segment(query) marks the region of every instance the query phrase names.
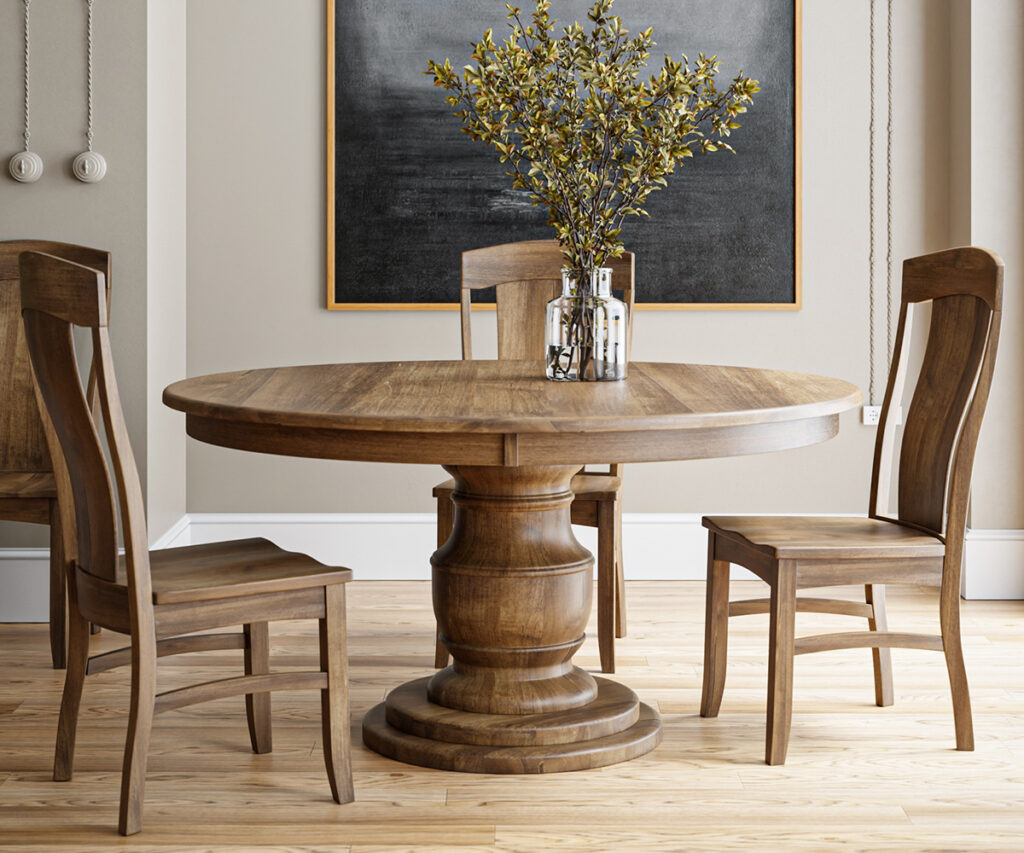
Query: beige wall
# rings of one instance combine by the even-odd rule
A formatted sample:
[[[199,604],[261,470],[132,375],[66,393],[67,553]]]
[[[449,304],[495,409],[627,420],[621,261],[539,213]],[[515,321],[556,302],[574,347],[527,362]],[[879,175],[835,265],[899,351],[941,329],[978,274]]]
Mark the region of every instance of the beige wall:
[[[1003,330],[990,403],[976,463],[971,521],[972,528],[1017,529],[1024,527],[1024,394],[1022,390],[1022,367],[1024,363],[1024,5],[1017,0],[954,0],[957,15],[970,14],[969,26],[958,28],[953,51],[970,57],[970,100],[961,114],[970,116],[970,155],[953,164],[961,185],[969,187],[969,241],[997,249],[1006,263]]]
[[[427,312],[328,312],[324,310],[324,3],[260,0],[110,1],[98,7],[98,149],[108,157],[111,173],[97,186],[80,185],[67,174],[67,164],[80,147],[82,24],[52,4],[34,4],[34,147],[48,163],[41,182],[26,187],[0,177],[0,237],[45,236],[105,246],[115,252],[115,353],[137,456],[170,484],[166,492],[148,491],[156,536],[182,507],[181,418],[158,408],[160,385],[174,376],[265,365],[343,360],[458,357],[456,314]],[[931,251],[967,235],[998,247],[1010,261],[1008,322],[991,415],[983,433],[975,495],[975,526],[1024,528],[1019,411],[1021,215],[1021,99],[1019,76],[1020,57],[1019,6],[1012,0],[903,0],[895,6],[893,258]],[[803,103],[804,308],[799,312],[641,312],[636,321],[635,358],[765,365],[830,374],[867,386],[868,160],[868,4],[836,0],[804,2]],[[627,483],[627,511],[863,511],[874,432],[849,414],[834,442],[800,451],[726,460],[631,466]],[[189,442],[187,508],[193,512],[393,512],[429,510],[438,469],[281,459],[217,449]],[[995,49],[970,53],[972,132],[964,137],[962,72],[951,74],[949,58],[965,28],[950,25],[950,14],[969,20],[968,35]],[[18,150],[18,87],[0,89],[8,152]],[[42,541],[6,525],[0,528],[0,547]],[[18,31],[19,7],[0,7],[0,33]],[[4,80],[17,80],[20,58],[6,50],[0,56]],[[177,292],[187,244],[187,316]],[[180,140],[187,125],[187,184],[181,180]],[[187,68],[187,101],[181,99],[181,51]],[[958,155],[970,151],[966,174]],[[973,216],[962,215],[965,194]],[[990,116],[1002,117],[995,134]]]
[[[0,116],[4,116],[0,182],[0,239],[35,237],[92,245],[113,252],[111,335],[121,396],[149,510],[151,538],[157,538],[185,512],[185,446],[179,421],[159,403],[162,387],[185,372],[185,270],[184,5],[177,0],[107,0],[95,10],[95,149],[106,157],[109,171],[100,183],[88,185],[75,180],[69,168],[73,157],[85,148],[85,17],[83,5],[69,2],[32,4],[32,148],[44,158],[44,175],[34,184],[21,185],[7,177],[6,158],[21,148],[21,3],[0,6],[0,29],[13,47],[0,53]],[[0,522],[0,547],[44,546],[49,542],[45,528]]]
[[[186,440],[178,417],[161,403],[162,389],[185,374],[186,302],[186,94],[185,5],[178,0],[148,0],[148,40],[146,73],[148,90],[147,129],[148,167],[147,202],[147,336],[147,468],[149,475],[147,510],[151,543],[182,517],[186,507]]]
[[[85,149],[85,59],[86,39],[84,3],[32,3],[32,147],[44,160],[44,174],[35,184],[19,184],[8,177],[6,160],[22,146],[22,3],[0,4],[0,31],[5,45],[0,50],[0,167],[0,239],[43,238],[90,245],[113,252],[112,337],[125,413],[142,476],[145,482],[147,450],[146,433],[146,216],[146,4],[131,0],[108,0],[96,7],[95,116],[95,147],[108,161],[108,173],[102,182],[87,186],[74,178],[69,168],[74,156]],[[46,545],[49,537],[43,528],[0,523],[0,546]]]
[[[347,360],[458,357],[455,313],[324,311],[324,31],[322,3],[285,4],[271,0],[193,0],[188,7],[189,208],[188,372],[193,374],[263,365]],[[830,374],[867,386],[868,127],[868,4],[836,0],[804,2],[803,105],[804,309],[798,312],[643,312],[637,314],[634,358],[762,365]],[[848,414],[836,441],[799,451],[727,460],[632,466],[627,479],[626,511],[863,511],[874,432]],[[941,248],[949,239],[948,9],[936,0],[904,0],[896,6],[894,258]],[[189,442],[189,511],[426,511],[439,470],[257,457]],[[884,259],[885,233],[879,230],[880,250]]]

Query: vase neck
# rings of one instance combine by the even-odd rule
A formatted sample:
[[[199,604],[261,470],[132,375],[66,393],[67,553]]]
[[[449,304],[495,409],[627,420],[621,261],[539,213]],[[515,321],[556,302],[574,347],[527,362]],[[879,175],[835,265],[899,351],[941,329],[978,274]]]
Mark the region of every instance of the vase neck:
[[[611,297],[611,282],[612,270],[607,266],[590,271],[589,294],[601,297]],[[578,296],[582,295],[577,287],[577,283],[572,271],[567,268],[562,268],[562,296]]]

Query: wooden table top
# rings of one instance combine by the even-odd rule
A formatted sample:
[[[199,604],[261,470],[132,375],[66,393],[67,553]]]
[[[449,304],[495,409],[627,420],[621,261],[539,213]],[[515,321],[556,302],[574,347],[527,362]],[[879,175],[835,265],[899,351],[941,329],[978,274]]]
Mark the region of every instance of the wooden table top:
[[[174,383],[163,392],[165,404],[188,414],[188,434],[213,444],[272,453],[374,461],[433,462],[441,464],[541,464],[625,461],[693,458],[780,449],[822,441],[836,433],[838,413],[856,406],[862,398],[859,389],[848,382],[825,377],[774,370],[694,364],[631,363],[627,381],[600,383],[565,383],[546,380],[541,362],[461,361],[360,363],[272,368],[202,376]],[[746,439],[740,444],[704,440],[718,434]]]

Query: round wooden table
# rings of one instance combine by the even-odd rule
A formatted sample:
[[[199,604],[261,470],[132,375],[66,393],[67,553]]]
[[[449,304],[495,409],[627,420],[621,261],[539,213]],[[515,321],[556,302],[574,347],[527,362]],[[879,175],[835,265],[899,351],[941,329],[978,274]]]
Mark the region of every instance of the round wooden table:
[[[860,403],[857,387],[836,379],[778,371],[705,365],[632,363],[626,381],[605,383],[558,383],[545,380],[542,362],[474,361],[360,363],[253,370],[199,377],[175,383],[164,390],[164,403],[187,414],[187,434],[210,444],[258,452],[346,460],[441,464],[455,478],[455,523],[450,539],[432,556],[434,608],[441,635],[453,658],[452,666],[399,687],[363,718],[363,741],[377,752],[408,763],[445,769],[497,773],[534,773],[590,768],[633,758],[653,749],[660,740],[660,718],[627,687],[572,666],[591,610],[593,556],[575,540],[570,524],[571,478],[584,463],[637,462],[719,457],[795,448],[827,440],[838,432],[838,414]]]

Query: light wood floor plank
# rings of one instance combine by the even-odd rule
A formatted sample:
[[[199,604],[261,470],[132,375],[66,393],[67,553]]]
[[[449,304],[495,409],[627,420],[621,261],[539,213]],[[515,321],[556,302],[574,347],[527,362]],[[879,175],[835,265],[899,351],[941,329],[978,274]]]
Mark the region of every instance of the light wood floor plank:
[[[630,636],[618,642],[616,676],[663,713],[664,737],[661,747],[638,760],[590,771],[544,776],[483,776],[414,768],[383,758],[362,747],[358,726],[362,715],[398,683],[430,673],[433,651],[429,584],[355,582],[349,586],[351,694],[356,802],[342,807],[331,802],[322,759],[317,694],[281,693],[274,696],[274,753],[252,755],[240,697],[171,712],[156,719],[149,765],[144,833],[129,840],[115,835],[119,776],[128,706],[128,673],[114,670],[86,680],[74,781],[51,782],[52,750],[63,677],[51,669],[45,625],[0,625],[0,853],[89,853],[118,850],[153,853],[263,850],[284,853],[544,853],[680,853],[684,851],[983,851],[997,853],[1024,851],[1024,602],[964,602],[965,651],[974,704],[977,751],[955,752],[950,698],[942,655],[894,649],[895,706],[874,707],[869,652],[850,650],[800,657],[796,664],[793,729],[788,761],[777,768],[762,764],[767,662],[767,616],[737,618],[730,626],[730,658],[720,718],[698,718],[703,634],[703,583],[630,583],[628,592]],[[224,651],[163,659],[158,670],[162,690],[241,672],[241,654]],[[271,626],[272,664],[280,669],[316,666],[316,625],[291,622]],[[934,631],[937,607],[933,592],[889,588],[890,624],[900,631]],[[799,614],[798,633],[840,631],[851,621],[825,614]],[[599,665],[596,641],[589,636],[575,662],[596,673]],[[92,639],[96,651],[119,648],[125,640],[106,632]],[[762,594],[758,583],[735,584],[734,596]]]

